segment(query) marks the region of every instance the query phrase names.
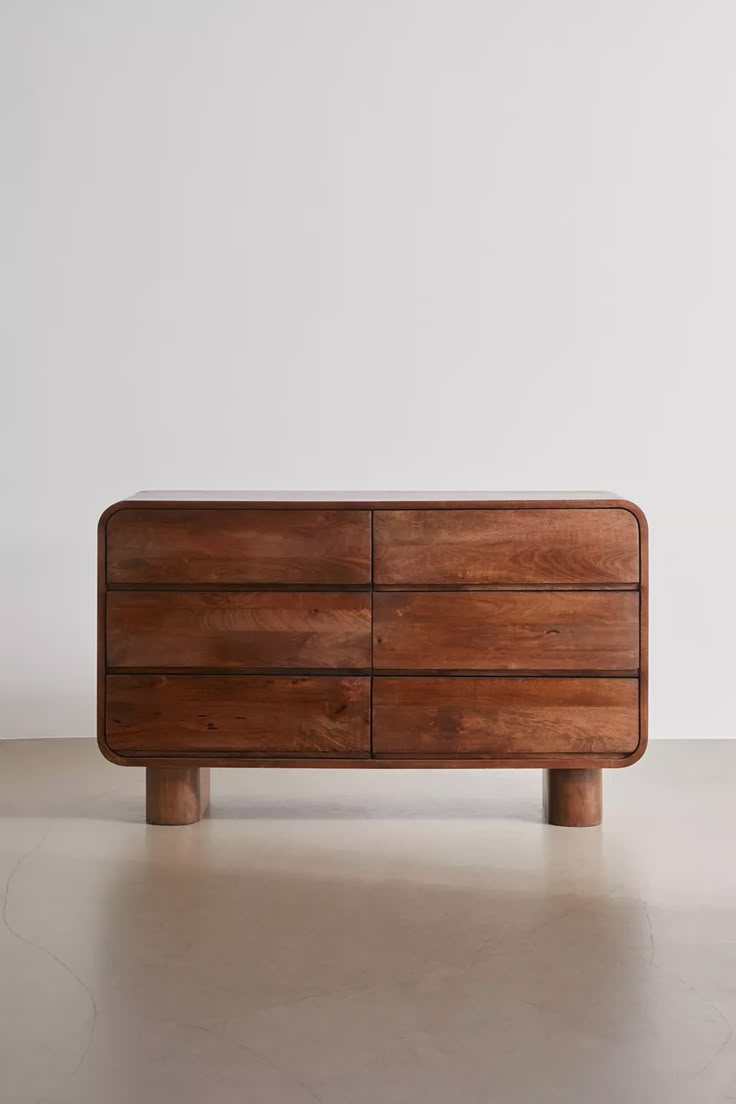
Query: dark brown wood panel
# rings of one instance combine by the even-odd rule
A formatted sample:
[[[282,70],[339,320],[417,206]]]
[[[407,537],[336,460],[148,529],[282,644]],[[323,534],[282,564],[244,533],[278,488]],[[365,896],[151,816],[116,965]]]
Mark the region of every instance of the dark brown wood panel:
[[[110,675],[106,681],[107,702],[106,743],[113,752],[126,756],[172,756],[233,754],[260,756],[314,756],[347,757],[370,754],[369,719],[370,681],[368,677],[284,676]]]
[[[627,754],[636,748],[639,737],[638,680],[621,678],[524,678],[376,677],[373,688],[373,751],[375,755],[450,756],[470,757],[569,754]]]
[[[639,595],[635,592],[461,592],[416,593],[384,592],[373,594],[373,667],[378,670],[526,671],[633,672],[639,667]]]
[[[243,669],[306,668],[362,669],[371,667],[371,605],[370,594],[322,592],[190,592],[114,591],[107,594],[107,666],[144,669],[191,668]]]
[[[346,585],[369,584],[371,575],[370,516],[369,510],[229,509],[175,508],[147,509],[124,508],[112,514],[107,521],[107,579],[115,584],[259,584]]]
[[[554,769],[555,773],[624,766],[636,762],[646,749],[647,684],[647,603],[648,599],[647,520],[637,505],[602,492],[494,494],[440,494],[403,492],[315,493],[161,491],[144,493],[109,507],[101,517],[98,532],[98,737],[101,750],[111,762],[151,767],[154,772],[172,766],[196,769],[205,765],[259,767],[263,766],[348,767],[361,769],[456,768],[499,766]],[[376,757],[337,750],[316,754],[303,750],[241,752],[207,744],[204,751],[177,747],[177,739],[164,740],[164,747],[140,752],[117,750],[107,743],[107,608],[116,601],[120,590],[144,590],[221,592],[221,596],[273,587],[296,595],[319,587],[322,593],[346,588],[354,592],[370,587],[370,509],[390,515],[443,513],[465,518],[472,511],[491,515],[505,524],[505,515],[521,513],[555,525],[550,515],[621,514],[631,517],[638,527],[640,575],[622,581],[620,571],[612,581],[605,581],[599,574],[580,580],[578,571],[544,574],[542,582],[527,582],[517,574],[508,582],[473,573],[446,578],[441,572],[438,582],[427,578],[408,577],[405,582],[383,582],[378,568],[375,586],[395,591],[390,597],[406,598],[396,591],[413,590],[420,599],[422,590],[436,590],[443,601],[447,590],[468,589],[470,598],[483,597],[488,589],[502,589],[502,596],[530,597],[528,593],[562,589],[576,595],[580,589],[608,590],[628,587],[639,591],[628,596],[641,599],[640,655],[630,672],[639,668],[639,738],[633,750],[625,752],[560,751],[471,753],[460,751],[455,755],[413,752],[380,754]],[[124,514],[154,528],[153,543],[166,536],[166,527],[156,528],[162,515],[186,514],[185,522],[191,519],[192,513],[206,515],[201,526],[194,525],[195,535],[204,535],[198,548],[185,540],[167,549],[151,548],[150,564],[145,563],[147,552],[134,540],[126,552],[128,539]],[[567,674],[569,683],[577,676],[573,667],[551,669],[547,664],[528,669],[516,665],[505,668],[466,667],[466,659],[453,658],[453,668],[428,668],[423,654],[415,671],[425,677],[468,671],[458,683],[476,681],[486,670],[498,670],[497,682],[511,674],[547,684],[558,674]],[[363,522],[349,528],[362,531],[356,556],[337,557],[340,564],[349,561],[345,576],[322,571],[334,542],[327,529],[340,525],[347,514],[363,518]],[[260,524],[260,517],[290,514],[283,540],[274,533],[273,547],[264,558],[265,545],[259,532],[253,537],[251,559],[240,554],[249,543],[240,544],[240,520],[247,515],[247,527]],[[224,680],[257,677],[242,672],[220,676],[208,666],[188,671],[178,665],[168,674],[165,667],[150,667],[146,673],[137,664],[128,676],[123,674],[127,667],[116,667],[110,681],[120,678],[195,678],[216,678]],[[288,679],[316,678],[351,682],[370,667],[370,659],[360,668],[338,668],[328,675],[329,668],[293,668],[278,677]],[[298,515],[311,533],[306,542],[308,552],[302,557],[309,565],[302,579],[298,543],[292,543],[292,523]],[[208,519],[219,517],[223,522],[225,550],[223,556],[207,536]],[[537,559],[542,549],[550,550],[550,531],[544,538],[531,539],[532,550],[522,554]],[[279,721],[278,710],[269,705],[263,709],[265,731]],[[600,674],[617,673],[616,684],[626,685],[629,668],[615,666]],[[540,626],[520,616],[520,632],[527,638]],[[387,667],[377,655],[378,681],[391,676],[393,659]],[[425,631],[430,654],[436,649],[430,618]],[[259,559],[278,564],[266,573],[252,567]],[[257,667],[258,678],[271,679],[277,667]],[[587,681],[600,683],[614,680],[597,678],[594,670],[586,666]],[[403,672],[402,682],[415,679],[412,668],[394,668]],[[111,533],[112,574],[108,577],[108,537]],[[159,718],[160,732],[166,731],[169,716]],[[328,705],[335,697],[329,689],[324,696]],[[576,558],[580,553],[580,541],[572,545]],[[227,548],[231,531],[235,533],[233,548]],[[238,667],[226,664],[222,671],[236,671]],[[534,677],[542,671],[549,671],[546,679]],[[617,612],[612,611],[613,620],[621,623]],[[474,634],[472,619],[466,632]],[[375,594],[377,607],[384,596]],[[481,635],[488,629],[481,619]],[[473,541],[467,545],[472,559]],[[260,737],[250,746],[262,745]],[[377,531],[377,549],[382,535]],[[220,606],[214,620],[223,612]],[[482,550],[479,563],[485,562]],[[193,711],[184,709],[188,718]]]
[[[579,509],[378,510],[374,516],[374,575],[376,584],[572,584],[630,584],[639,581],[639,527],[635,515],[621,508]]]

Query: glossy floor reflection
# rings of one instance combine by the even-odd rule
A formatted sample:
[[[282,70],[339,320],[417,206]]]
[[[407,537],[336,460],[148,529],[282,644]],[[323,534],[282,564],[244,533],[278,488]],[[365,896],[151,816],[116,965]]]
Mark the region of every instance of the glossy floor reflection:
[[[541,823],[540,772],[214,771],[211,815],[190,828],[147,827],[143,820],[143,773],[108,765],[90,741],[0,742],[0,1100],[5,1104],[400,1104],[713,1104],[736,1101],[736,928],[735,742],[655,742],[641,764],[605,775],[602,829],[554,829]]]

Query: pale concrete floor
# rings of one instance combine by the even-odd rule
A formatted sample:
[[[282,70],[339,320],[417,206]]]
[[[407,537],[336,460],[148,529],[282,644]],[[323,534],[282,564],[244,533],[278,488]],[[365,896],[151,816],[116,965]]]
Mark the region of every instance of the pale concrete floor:
[[[736,742],[654,743],[640,765],[606,775],[603,829],[554,829],[541,823],[539,772],[214,771],[212,816],[193,828],[148,828],[143,821],[143,773],[107,765],[91,741],[0,742],[0,1011],[0,1100],[5,1104],[455,1104],[719,1104],[736,1100],[736,931]]]

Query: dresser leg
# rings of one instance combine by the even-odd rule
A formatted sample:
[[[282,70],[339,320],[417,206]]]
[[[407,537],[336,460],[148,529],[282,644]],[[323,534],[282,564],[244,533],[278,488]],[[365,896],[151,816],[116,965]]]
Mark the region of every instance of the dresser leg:
[[[149,824],[166,825],[181,825],[195,823],[200,820],[208,808],[210,792],[210,768],[146,767],[146,819]]]
[[[602,769],[568,769],[546,769],[544,783],[544,806],[545,816],[549,824],[563,826],[578,827],[600,825],[602,818]]]

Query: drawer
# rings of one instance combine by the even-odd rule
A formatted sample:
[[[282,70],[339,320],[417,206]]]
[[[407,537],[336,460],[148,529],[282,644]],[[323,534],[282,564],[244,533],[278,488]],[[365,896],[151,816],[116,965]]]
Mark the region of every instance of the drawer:
[[[374,517],[374,576],[376,584],[475,584],[514,585],[595,584],[600,585],[633,584],[639,581],[639,526],[634,514],[622,508],[547,509],[483,509],[376,511]]]
[[[367,757],[370,749],[369,722],[370,680],[366,677],[339,677],[156,675],[109,675],[106,680],[106,743],[116,754],[130,756],[166,756],[229,753],[257,756],[294,756]]]
[[[621,671],[636,672],[639,664],[639,593],[627,591],[617,592],[476,592],[458,591],[454,592],[383,592],[374,594],[373,621],[374,642],[373,646],[374,668],[388,670],[590,671],[594,672]]]
[[[371,529],[369,510],[189,509],[121,509],[110,516],[106,531],[107,581],[113,583],[134,584],[369,584],[371,576]]]
[[[335,593],[327,592],[203,592],[115,591],[107,593],[106,632],[107,666],[145,669],[174,668],[262,669],[279,668],[369,668],[371,663],[371,595],[358,592]]]
[[[373,750],[375,755],[464,756],[470,757],[563,754],[628,754],[634,751],[639,741],[639,681],[626,678],[516,678],[378,677],[373,682]]]

